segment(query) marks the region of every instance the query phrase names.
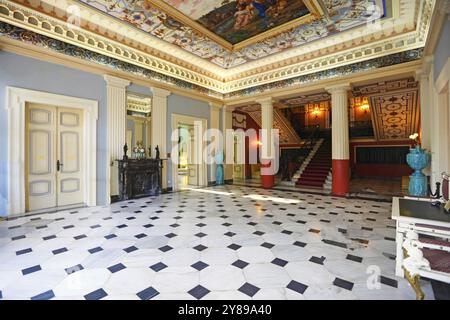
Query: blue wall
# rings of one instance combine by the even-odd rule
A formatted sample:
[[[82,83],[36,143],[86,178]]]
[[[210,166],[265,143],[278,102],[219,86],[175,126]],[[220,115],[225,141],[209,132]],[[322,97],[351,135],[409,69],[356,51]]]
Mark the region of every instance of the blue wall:
[[[146,87],[138,85],[131,83],[127,88],[127,92],[134,93],[146,96],[152,96],[152,93],[149,87]]]
[[[7,183],[7,121],[7,112],[5,108],[6,87],[10,86],[94,100],[99,101],[99,117],[97,125],[97,201],[98,205],[104,205],[106,201],[106,173],[107,119],[106,84],[102,76],[18,55],[11,53],[0,51],[0,215],[6,215]],[[167,132],[168,153],[171,148],[170,136],[172,132],[171,123],[172,113],[208,119],[208,129],[210,125],[210,105],[205,102],[173,94],[168,97]],[[152,94],[149,88],[133,84],[128,87],[127,91],[151,96]],[[168,169],[168,187],[172,186],[171,165],[169,160]],[[210,169],[208,165],[208,181],[210,181]]]
[[[172,131],[177,128],[172,128],[172,114],[177,114],[200,118],[207,119],[208,125],[208,130],[210,127],[210,108],[209,103],[173,94],[168,97],[167,124],[167,152],[170,153],[172,148],[172,144],[171,139]],[[172,167],[171,161],[168,161],[168,172],[167,176],[168,180],[168,188],[172,187]],[[209,164],[208,166],[207,173],[208,177],[208,181],[211,181],[211,172]]]
[[[11,86],[40,91],[88,99],[97,100],[99,103],[99,117],[97,125],[97,201],[99,205],[104,205],[106,197],[106,147],[107,143],[106,130],[107,113],[106,102],[106,84],[101,76],[88,73],[77,70],[6,52],[0,51],[0,192],[1,196],[0,201],[0,215],[6,215],[7,183],[7,115],[7,111],[5,110],[6,86]]]
[[[448,19],[443,29],[437,46],[435,50],[434,57],[434,75],[436,81],[442,70],[445,66],[450,56],[450,22]]]

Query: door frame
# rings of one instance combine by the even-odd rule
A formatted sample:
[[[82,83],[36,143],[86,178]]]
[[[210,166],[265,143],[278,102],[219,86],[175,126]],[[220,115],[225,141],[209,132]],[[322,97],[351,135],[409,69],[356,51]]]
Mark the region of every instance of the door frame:
[[[194,125],[196,121],[202,121],[202,129],[203,129],[201,133],[202,141],[201,155],[203,158],[203,150],[206,150],[207,142],[202,140],[208,127],[208,120],[204,118],[200,118],[188,116],[177,114],[172,114],[171,118],[172,128],[172,132],[177,129],[179,124]],[[198,173],[199,177],[198,178],[199,186],[205,187],[208,185],[207,178],[207,165],[202,160],[202,164],[199,167]],[[172,191],[179,191],[178,180],[178,166],[172,162],[171,166],[172,176]],[[178,143],[177,141],[172,141],[172,151]]]
[[[244,131],[236,130],[233,134],[233,148],[234,156],[238,158],[237,161],[243,162],[241,163],[234,163],[233,168],[233,179],[236,172],[234,168],[239,167],[240,169],[240,174],[239,179],[245,179],[245,174],[246,152],[246,136]],[[237,149],[237,156],[234,149],[235,147],[236,141],[237,139],[238,146],[240,146],[241,147]]]
[[[83,142],[84,150],[83,161],[85,165],[85,169],[83,177],[85,186],[84,193],[84,203],[88,206],[95,206],[97,201],[96,197],[97,185],[97,172],[96,168],[97,148],[97,131],[98,109],[98,101],[73,97],[26,89],[8,86],[6,89],[6,107],[8,115],[7,180],[8,195],[7,196],[7,206],[8,210],[7,215],[12,215],[25,213],[25,200],[26,195],[25,188],[25,176],[26,172],[25,163],[25,135],[26,103],[37,103],[50,105],[58,107],[73,108],[83,110],[84,118],[84,137]]]

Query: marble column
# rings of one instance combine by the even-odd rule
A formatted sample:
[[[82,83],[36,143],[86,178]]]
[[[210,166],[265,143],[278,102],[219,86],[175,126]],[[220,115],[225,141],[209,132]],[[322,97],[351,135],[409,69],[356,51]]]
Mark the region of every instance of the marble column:
[[[274,185],[274,173],[270,174],[266,172],[268,166],[273,165],[273,161],[275,160],[274,143],[272,135],[273,123],[273,98],[268,98],[257,101],[261,106],[261,120],[262,130],[260,138],[262,151],[260,160],[262,165],[261,174],[262,184],[264,188],[272,188]]]
[[[231,182],[233,178],[233,173],[234,151],[234,138],[231,131],[232,129],[232,117],[233,119],[232,113],[235,108],[230,106],[224,106],[222,109],[222,128],[224,140],[224,178],[225,182]]]
[[[156,152],[155,148],[158,146],[160,153],[160,159],[167,159],[167,139],[168,141],[167,132],[167,98],[171,93],[170,91],[154,87],[150,87],[153,94],[152,101],[152,108],[151,139],[152,157],[155,158],[156,156]],[[168,182],[167,179],[167,164],[169,160],[163,161],[162,180],[162,188],[163,190],[167,189]]]
[[[332,95],[331,109],[332,117],[332,193],[339,196],[345,196],[349,191],[349,182],[350,178],[349,167],[349,115],[348,92],[351,89],[349,84],[342,85],[336,85],[325,89]]]
[[[110,203],[112,197],[118,196],[119,192],[118,179],[118,164],[115,160],[123,158],[123,148],[126,142],[126,124],[127,114],[126,87],[132,83],[128,80],[108,75],[103,75],[107,85],[107,137],[108,141],[107,152],[108,165],[107,176],[107,203]]]

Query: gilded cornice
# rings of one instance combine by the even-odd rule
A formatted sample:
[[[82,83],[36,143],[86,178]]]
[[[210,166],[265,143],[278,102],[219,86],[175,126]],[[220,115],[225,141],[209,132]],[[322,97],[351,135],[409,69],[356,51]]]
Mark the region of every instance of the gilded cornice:
[[[88,22],[80,28],[67,28],[64,16],[55,11],[51,14],[45,13],[43,8],[39,11],[8,0],[0,0],[0,20],[8,23],[113,58],[200,86],[211,91],[215,97],[273,83],[381,57],[387,55],[423,47],[429,31],[430,21],[436,0],[421,0],[419,6],[411,5],[412,1],[399,0],[397,24],[390,18],[382,21],[379,31],[371,33],[360,28],[294,49],[263,59],[257,63],[249,63],[241,68],[223,69],[211,63],[186,52],[178,55],[180,49],[166,43],[159,51],[143,44],[150,36],[143,37],[143,33],[135,30],[131,32],[131,27],[122,24],[122,30],[112,28],[112,32],[106,33],[100,29],[87,30]],[[129,38],[119,35],[119,31],[125,33],[130,31]],[[139,36],[144,39],[139,44],[134,40]],[[58,0],[57,3],[73,3],[68,0]],[[108,22],[111,17],[100,17]],[[271,61],[278,56],[278,62]]]

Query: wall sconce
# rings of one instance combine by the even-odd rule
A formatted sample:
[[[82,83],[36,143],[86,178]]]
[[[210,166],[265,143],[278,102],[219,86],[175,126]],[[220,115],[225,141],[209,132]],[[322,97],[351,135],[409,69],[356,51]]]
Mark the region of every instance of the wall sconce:
[[[362,105],[360,108],[361,112],[362,111],[366,114],[367,114],[369,109],[370,109],[369,105]]]
[[[368,97],[353,97],[355,98],[350,98],[350,107],[354,109],[358,109],[365,114],[367,114],[370,109],[370,105],[369,102]]]
[[[367,97],[363,97],[362,99],[362,103],[360,108],[362,112],[363,111],[366,115],[367,114],[370,108],[369,102]]]
[[[318,118],[321,113],[321,109],[322,105],[317,103],[313,104],[313,103],[307,105],[307,110],[309,110],[308,112],[314,116],[315,116],[315,119],[319,119]]]
[[[320,114],[320,111],[318,107],[314,107],[316,108],[312,111],[312,113],[315,117],[317,119]]]

